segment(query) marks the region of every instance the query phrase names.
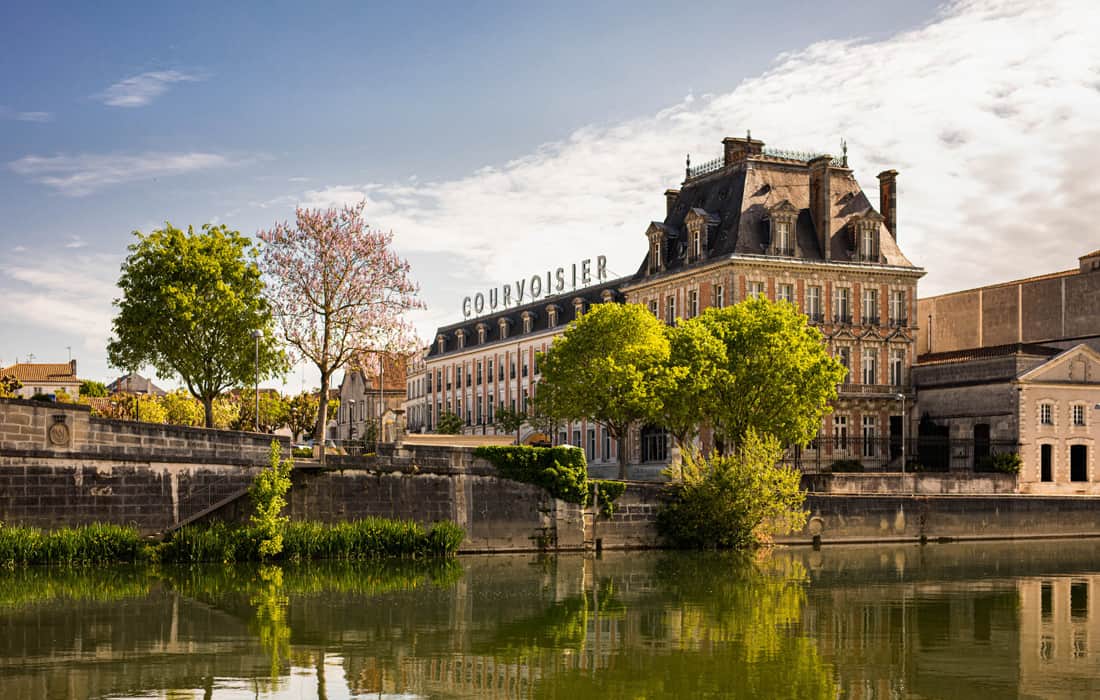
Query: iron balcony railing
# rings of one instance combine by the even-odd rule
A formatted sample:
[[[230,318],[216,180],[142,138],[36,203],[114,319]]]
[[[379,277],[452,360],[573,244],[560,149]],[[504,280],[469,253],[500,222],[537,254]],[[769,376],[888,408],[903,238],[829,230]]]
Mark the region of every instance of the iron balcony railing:
[[[852,315],[849,313],[839,313],[834,315],[833,319],[834,323],[841,324],[851,325],[852,321]]]
[[[818,437],[805,446],[788,448],[782,461],[807,473],[831,473],[902,472],[902,442],[900,434],[882,436]],[[905,472],[934,472],[987,473],[992,471],[991,458],[994,454],[1019,452],[1020,446],[1016,441],[957,439],[942,436],[919,435],[905,440]]]
[[[724,167],[724,157],[720,157],[694,166],[689,167],[687,173],[689,178],[694,178],[714,172],[718,171]]]
[[[900,317],[896,318],[892,317],[889,321],[890,326],[895,328],[908,326],[908,319],[905,317]]]
[[[769,247],[768,254],[773,256],[792,257],[794,256],[795,252],[793,247]]]
[[[912,395],[912,387],[905,385],[859,383],[851,382],[849,383],[843,383],[838,386],[838,390],[840,394],[848,394],[864,396],[873,395],[886,395],[895,396],[898,394]]]

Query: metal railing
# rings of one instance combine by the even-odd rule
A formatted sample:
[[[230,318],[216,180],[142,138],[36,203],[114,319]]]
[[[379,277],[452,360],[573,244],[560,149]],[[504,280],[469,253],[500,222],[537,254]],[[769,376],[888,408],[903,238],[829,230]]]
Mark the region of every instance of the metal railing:
[[[724,157],[720,157],[700,164],[695,166],[692,166],[687,169],[687,174],[689,178],[699,177],[720,170],[725,166]]]
[[[773,256],[794,257],[795,252],[793,247],[770,247],[768,250],[768,254]]]
[[[911,387],[903,385],[861,383],[851,382],[840,384],[838,388],[839,393],[843,394],[868,395],[882,395],[895,396],[901,392],[909,396],[913,395]]]
[[[890,326],[895,328],[902,327],[906,327],[909,325],[906,317],[895,318],[891,317],[889,321]]]
[[[901,438],[897,435],[882,437],[866,438],[860,437],[819,437],[806,446],[788,448],[783,461],[807,473],[834,473],[901,472]],[[988,458],[994,454],[1019,452],[1019,444],[1013,441],[980,441],[934,436],[919,436],[905,439],[906,472],[934,472],[984,473],[992,471]]]
[[[833,322],[838,324],[842,324],[851,325],[852,321],[852,315],[849,313],[839,313],[833,315]]]
[[[762,155],[771,159],[799,162],[805,163],[829,154],[813,152],[765,147],[762,150]],[[830,165],[836,167],[847,167],[843,158],[836,157],[830,159]]]

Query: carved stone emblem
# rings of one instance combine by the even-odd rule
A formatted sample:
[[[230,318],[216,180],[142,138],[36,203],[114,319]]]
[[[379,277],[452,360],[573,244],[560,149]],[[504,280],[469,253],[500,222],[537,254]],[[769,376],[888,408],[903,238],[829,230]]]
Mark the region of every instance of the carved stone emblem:
[[[64,446],[68,446],[71,438],[69,427],[65,422],[65,415],[54,416],[54,423],[48,428],[48,440],[51,445]]]

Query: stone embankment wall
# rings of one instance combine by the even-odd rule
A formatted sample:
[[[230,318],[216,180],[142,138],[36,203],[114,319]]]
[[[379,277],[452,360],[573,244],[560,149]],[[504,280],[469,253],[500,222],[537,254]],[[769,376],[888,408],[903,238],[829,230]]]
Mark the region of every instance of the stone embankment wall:
[[[93,418],[86,406],[0,399],[0,522],[47,527],[95,522],[134,524],[144,532],[158,532],[194,516],[246,490],[257,468],[266,463],[272,436],[257,434]],[[276,438],[289,448],[286,438]]]

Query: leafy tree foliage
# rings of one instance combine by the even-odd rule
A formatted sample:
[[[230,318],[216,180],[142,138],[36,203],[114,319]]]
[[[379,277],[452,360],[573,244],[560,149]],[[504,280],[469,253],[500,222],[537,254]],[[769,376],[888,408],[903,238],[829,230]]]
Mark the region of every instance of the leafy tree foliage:
[[[498,407],[494,417],[494,427],[502,433],[507,434],[517,433],[528,419],[527,414],[522,411],[518,411],[506,406],[502,402]]]
[[[660,408],[652,415],[653,422],[666,428],[681,449],[688,446],[699,430],[703,415],[700,408],[707,403],[719,374],[719,369],[726,364],[726,348],[704,325],[693,319],[666,328],[670,351],[668,363],[657,379],[657,392],[660,398]]]
[[[539,358],[542,376],[534,402],[536,413],[568,422],[586,420],[602,424],[621,445],[631,426],[660,412],[661,403],[658,393],[659,379],[669,359],[670,350],[663,326],[644,306],[633,304],[597,304],[568,327]],[[626,479],[627,455],[625,450],[619,450],[619,479]]]
[[[319,401],[318,392],[303,392],[287,400],[287,410],[286,425],[291,431],[293,440],[298,440],[307,433],[311,435],[316,424]],[[339,400],[329,400],[328,407],[328,420],[335,419],[339,404]]]
[[[698,548],[752,548],[768,540],[770,536],[799,529],[805,524],[806,512],[802,510],[804,493],[800,488],[801,474],[795,469],[779,465],[784,450],[778,440],[770,435],[760,436],[749,427],[731,455],[716,454],[704,459],[690,453],[685,456],[681,469],[682,479],[671,486],[672,498],[658,514],[658,527],[662,533],[678,546]]]
[[[271,285],[269,295],[287,342],[302,356],[317,367],[321,376],[321,389],[313,438],[323,441],[327,419],[328,389],[332,374],[365,352],[410,352],[416,345],[412,328],[404,317],[407,311],[424,306],[417,298],[418,287],[409,278],[409,265],[391,249],[392,233],[369,229],[362,215],[365,202],[353,206],[324,210],[297,209],[295,224],[282,223],[258,234],[263,242],[260,264]]]
[[[0,398],[13,398],[18,396],[18,392],[22,387],[22,383],[13,376],[8,375],[6,376],[0,376]]]
[[[254,478],[249,491],[254,507],[254,512],[250,520],[257,530],[260,537],[259,551],[261,559],[269,559],[281,553],[283,548],[283,532],[290,518],[281,514],[287,504],[286,495],[291,487],[290,473],[293,463],[291,459],[281,460],[281,447],[277,441],[272,441],[269,454],[269,465]]]
[[[106,397],[108,393],[105,383],[92,380],[85,380],[80,385],[78,394],[82,397]]]
[[[280,428],[287,425],[289,417],[289,408],[287,400],[275,391],[260,390],[260,409],[258,426],[255,417],[255,390],[251,388],[243,388],[236,392],[239,406],[239,412],[234,426],[236,430],[249,431],[257,430],[264,433],[273,433]]]
[[[138,241],[131,245],[118,283],[123,295],[114,302],[119,312],[113,322],[114,337],[107,346],[111,365],[131,371],[150,364],[160,376],[179,375],[190,393],[203,403],[206,427],[215,426],[213,402],[228,387],[253,382],[256,373],[254,330],[260,330],[259,376],[271,377],[284,369],[286,362],[273,333],[270,308],[263,297],[263,286],[250,239],[223,226],[204,225],[198,234],[190,226],[186,233],[168,224],[147,235],[135,231]]]
[[[202,404],[183,389],[170,392],[161,398],[160,402],[166,414],[166,422],[171,424],[187,426],[199,426],[203,424],[205,418]]]
[[[710,308],[694,319],[683,322],[683,326],[699,325],[722,344],[724,353],[706,391],[699,395],[699,412],[713,426],[718,438],[736,445],[751,429],[761,435],[774,435],[782,445],[804,445],[818,433],[822,418],[837,395],[837,386],[845,377],[846,369],[828,353],[820,331],[808,325],[805,318],[790,303],[754,298],[723,309]],[[708,374],[695,366],[691,376]],[[708,362],[716,357],[707,353]]]
[[[463,422],[461,418],[452,412],[448,411],[444,411],[440,416],[436,426],[436,432],[440,434],[459,434],[463,426]]]

